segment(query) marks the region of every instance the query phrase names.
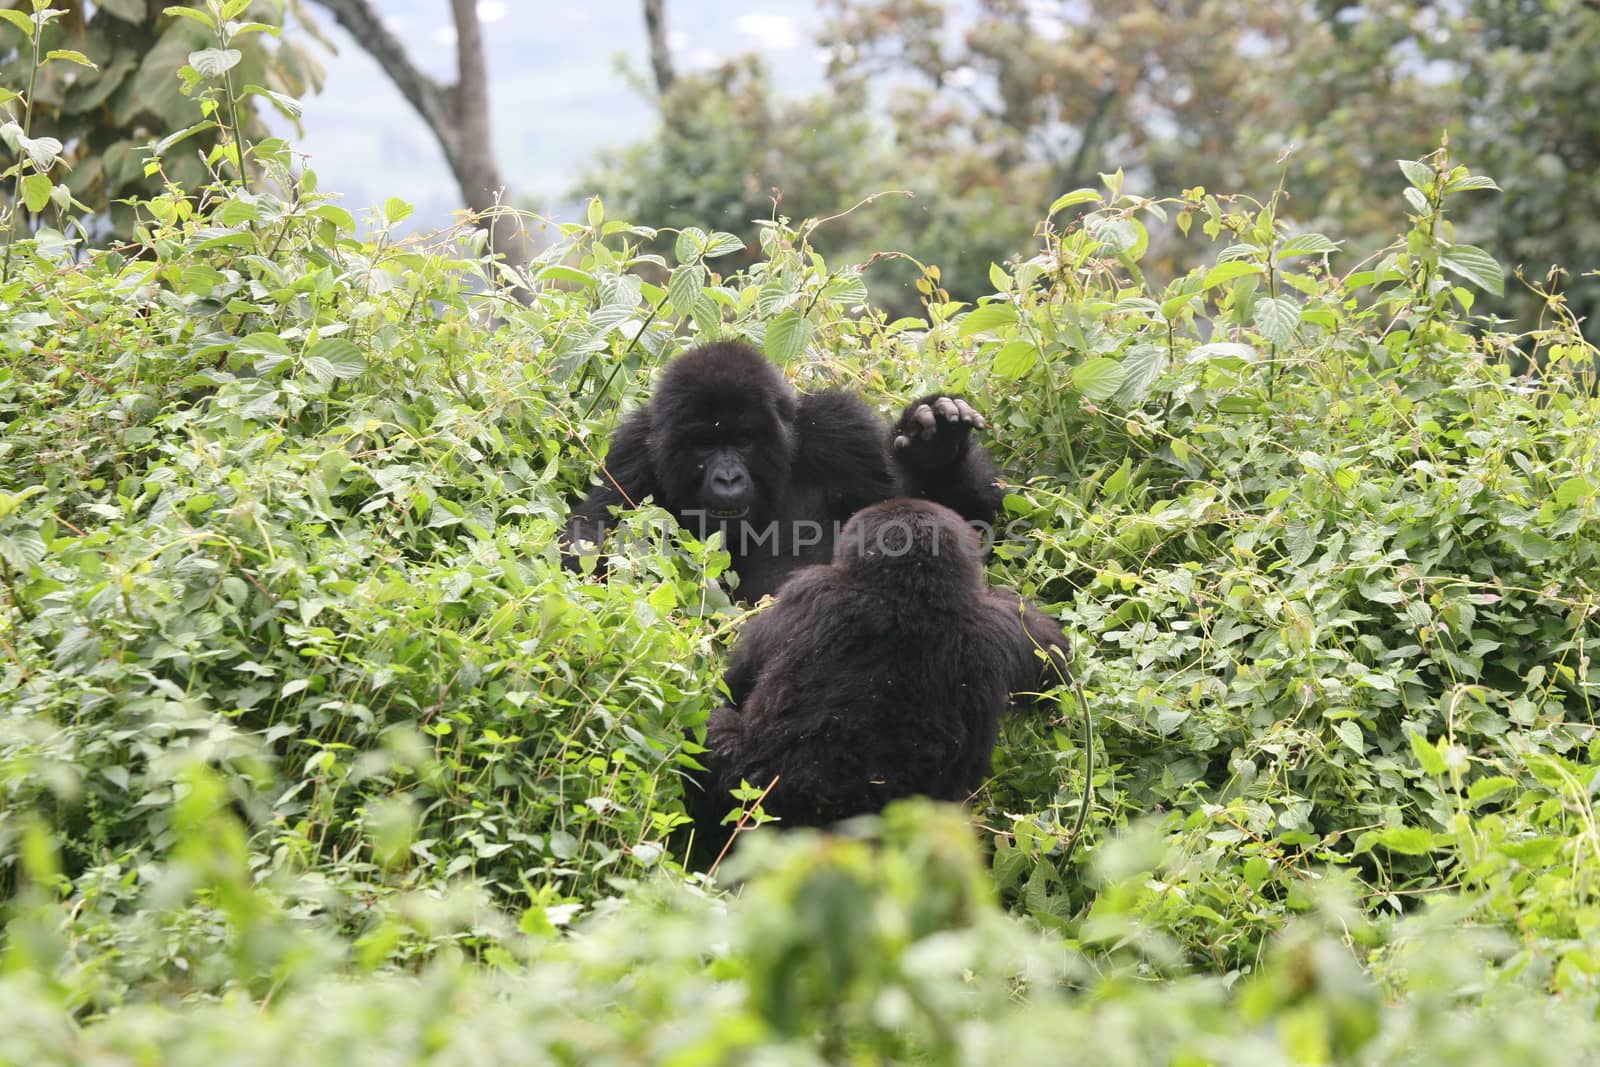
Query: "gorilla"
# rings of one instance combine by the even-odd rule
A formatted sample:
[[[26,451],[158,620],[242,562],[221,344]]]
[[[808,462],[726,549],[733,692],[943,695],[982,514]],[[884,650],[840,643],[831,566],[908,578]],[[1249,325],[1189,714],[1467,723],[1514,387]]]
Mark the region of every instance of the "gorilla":
[[[876,812],[890,801],[915,794],[946,801],[964,802],[987,779],[1000,719],[1015,696],[1042,693],[1066,678],[1065,638],[1058,623],[1009,593],[989,589],[984,583],[980,541],[952,510],[923,500],[897,499],[869,506],[854,516],[839,535],[832,564],[806,567],[790,577],[776,603],[750,622],[741,635],[725,678],[732,706],[715,709],[708,722],[702,773],[691,774],[684,790],[695,833],[694,861],[704,867],[720,853],[731,832],[722,820],[736,804],[728,794],[742,779],[767,793],[761,807],[785,826],[824,826],[851,816]]]
[[[647,403],[624,420],[611,441],[600,482],[575,509],[563,540],[565,565],[576,570],[578,543],[603,544],[615,506],[633,506],[650,496],[687,530],[703,539],[720,530],[739,580],[738,596],[749,603],[775,591],[799,566],[830,561],[839,527],[862,507],[898,496],[920,497],[946,505],[970,521],[993,522],[1002,498],[995,467],[969,436],[986,423],[963,399],[935,394],[910,404],[891,431],[858,399],[842,390],[798,395],[771,361],[747,344],[723,341],[702,345],[670,361]]]

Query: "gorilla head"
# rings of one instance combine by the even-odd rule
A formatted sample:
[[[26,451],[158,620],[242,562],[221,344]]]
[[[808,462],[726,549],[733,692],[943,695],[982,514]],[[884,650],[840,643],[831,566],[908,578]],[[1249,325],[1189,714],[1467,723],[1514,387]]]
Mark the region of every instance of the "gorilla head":
[[[651,432],[646,446],[660,482],[661,504],[676,514],[703,512],[716,522],[769,517],[771,505],[781,497],[790,479],[798,404],[797,396],[774,364],[746,345],[724,342],[703,346],[670,362],[651,399]]]
[[[877,503],[858,512],[846,523],[835,545],[834,562],[847,573],[880,588],[894,587],[902,596],[949,601],[974,597],[982,591],[982,547],[976,532],[954,511],[926,500],[903,498]]]

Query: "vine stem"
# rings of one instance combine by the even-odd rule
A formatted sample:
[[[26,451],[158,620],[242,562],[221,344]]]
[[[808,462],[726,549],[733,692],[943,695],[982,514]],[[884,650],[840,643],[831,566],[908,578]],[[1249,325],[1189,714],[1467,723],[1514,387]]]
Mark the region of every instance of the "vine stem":
[[[18,162],[10,214],[8,222],[6,247],[3,262],[0,266],[0,285],[8,281],[15,241],[17,216],[23,205],[22,188],[24,173],[24,163],[30,158],[24,145],[22,156]],[[39,51],[42,39],[42,23],[35,12],[32,42],[32,62],[28,90],[24,105],[24,118],[22,135],[24,142],[31,138],[31,123],[37,76],[40,65]]]

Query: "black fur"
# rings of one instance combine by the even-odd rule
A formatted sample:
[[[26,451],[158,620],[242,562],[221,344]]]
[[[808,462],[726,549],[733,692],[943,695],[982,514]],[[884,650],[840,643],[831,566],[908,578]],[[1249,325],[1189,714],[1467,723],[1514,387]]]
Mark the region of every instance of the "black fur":
[[[574,511],[564,542],[566,564],[576,569],[573,541],[604,542],[614,507],[635,505],[650,497],[700,538],[721,529],[740,581],[738,596],[750,602],[776,590],[797,567],[831,560],[838,527],[864,506],[898,496],[916,496],[946,504],[971,521],[994,522],[1002,497],[995,468],[969,435],[983,420],[960,400],[937,395],[914,401],[890,430],[856,397],[841,391],[798,395],[768,358],[739,342],[717,342],[698,347],[674,359],[663,372],[650,401],[625,419],[613,437],[599,483]]]
[[[840,535],[833,564],[807,568],[793,575],[778,600],[743,631],[726,678],[732,705],[712,712],[701,762],[708,770],[686,783],[686,804],[695,824],[696,858],[702,865],[718,855],[730,831],[721,821],[736,804],[728,795],[743,779],[760,790],[777,781],[761,805],[784,826],[824,826],[844,818],[878,811],[891,800],[914,795],[961,803],[987,779],[1000,717],[1017,694],[1044,692],[1063,678],[1065,640],[1059,624],[1013,595],[985,587],[977,538],[955,513],[937,504],[903,498],[871,506],[856,514]]]

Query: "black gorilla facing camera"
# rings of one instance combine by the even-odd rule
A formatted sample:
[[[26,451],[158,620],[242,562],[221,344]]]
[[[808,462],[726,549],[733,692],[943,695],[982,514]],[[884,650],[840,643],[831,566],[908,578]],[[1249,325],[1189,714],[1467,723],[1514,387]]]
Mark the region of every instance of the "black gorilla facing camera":
[[[957,513],[924,500],[898,499],[869,506],[850,520],[838,537],[833,563],[799,570],[786,584],[778,600],[743,630],[725,679],[732,705],[712,712],[701,762],[708,770],[686,782],[686,805],[695,823],[694,862],[703,868],[721,854],[732,830],[723,821],[735,804],[729,793],[743,780],[766,792],[761,807],[785,826],[826,826],[846,818],[879,811],[890,801],[914,795],[963,802],[987,779],[1001,716],[1016,696],[1046,692],[1066,677],[1066,638],[1056,622],[1011,594],[985,586],[979,539]]]
[[[599,482],[575,510],[564,539],[565,563],[576,570],[578,543],[603,544],[617,506],[633,506],[650,497],[701,539],[719,530],[740,580],[738,595],[748,603],[774,591],[800,566],[830,561],[840,527],[862,507],[903,495],[942,503],[970,521],[993,523],[1002,499],[993,463],[969,438],[985,421],[963,399],[937,394],[911,403],[891,430],[855,396],[839,390],[799,395],[766,356],[741,342],[715,342],[688,351],[667,365],[648,403],[625,419],[614,435]]]

